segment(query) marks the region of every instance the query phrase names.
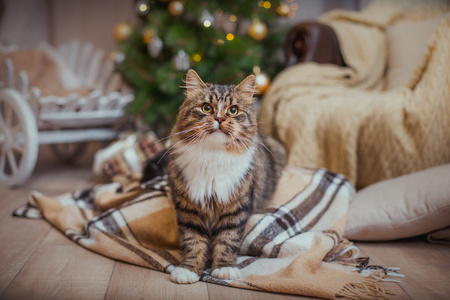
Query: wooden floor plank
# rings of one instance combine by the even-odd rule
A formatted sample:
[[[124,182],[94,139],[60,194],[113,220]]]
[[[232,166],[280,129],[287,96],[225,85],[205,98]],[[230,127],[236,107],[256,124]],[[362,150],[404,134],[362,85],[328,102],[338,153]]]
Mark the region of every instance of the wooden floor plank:
[[[0,271],[0,296],[12,281],[22,269],[28,261],[49,231],[51,227],[47,224],[36,224],[31,220],[25,220],[25,222],[12,222],[6,226],[1,225],[3,230],[0,233],[0,240],[2,241],[0,245]]]
[[[48,146],[41,147],[38,161],[35,169],[31,177],[26,183],[21,186],[12,188],[0,187],[0,271],[0,296],[5,290],[26,264],[34,252],[51,230],[51,226],[46,222],[42,220],[32,220],[21,218],[12,217],[12,212],[19,207],[27,202],[29,191],[37,190],[50,195],[55,195],[87,186],[95,180],[90,169],[86,165],[91,163],[92,158],[88,156],[80,161],[79,167],[69,167],[57,160],[49,150]]]
[[[104,299],[114,265],[114,261],[89,251],[74,243],[68,241],[66,237],[53,228],[48,235],[34,253],[30,259],[17,276],[11,283],[1,297],[3,299]]]
[[[0,271],[0,296],[25,265],[52,227],[45,222],[12,217],[12,212],[24,202],[17,201],[26,195],[21,191],[17,190],[9,191],[3,190],[0,205]]]
[[[237,300],[277,300],[312,299],[308,297],[304,297],[291,295],[282,294],[268,293],[257,291],[222,286],[214,284],[208,284],[209,296],[211,300],[215,299],[220,300],[226,300],[230,299]]]
[[[402,272],[407,277],[402,280],[401,288],[413,299],[449,299],[450,291],[450,260],[444,255],[432,247],[429,243],[419,240],[405,240],[403,241],[397,241],[382,243],[358,243],[360,249],[373,258],[381,265],[385,267],[400,267]]]
[[[168,274],[161,272],[120,262],[117,262],[113,273],[106,297],[106,299],[170,299],[179,300],[187,299],[205,300],[209,299],[206,283],[200,282],[190,285],[181,285],[171,282]]]
[[[113,261],[91,252],[73,243],[43,220],[33,220],[11,217],[12,211],[24,204],[30,191],[37,190],[49,195],[55,195],[87,187],[100,181],[93,175],[91,169],[93,154],[98,147],[94,145],[87,148],[89,152],[73,165],[69,166],[60,162],[50,150],[48,146],[41,146],[36,167],[30,179],[21,186],[13,188],[0,187],[0,270],[0,294],[2,299],[48,299],[69,298],[102,299],[105,295],[114,264]]]
[[[435,243],[431,244],[433,247],[435,249],[440,252],[448,258],[450,259],[450,245],[448,244],[442,244]]]

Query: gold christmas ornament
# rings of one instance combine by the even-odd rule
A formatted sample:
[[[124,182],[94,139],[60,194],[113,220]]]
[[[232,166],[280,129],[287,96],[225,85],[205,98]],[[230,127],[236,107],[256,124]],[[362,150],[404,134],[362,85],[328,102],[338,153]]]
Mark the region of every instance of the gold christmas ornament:
[[[281,16],[288,16],[291,10],[288,4],[284,2],[281,2],[279,6],[276,9],[277,13]]]
[[[142,37],[143,35],[143,41],[147,44],[151,41],[155,33],[152,29],[145,29],[143,32]]]
[[[113,34],[114,37],[117,42],[126,41],[129,37],[132,31],[132,27],[130,24],[121,22],[122,23],[119,23],[114,27]]]
[[[258,41],[259,41],[265,38],[267,35],[268,30],[266,25],[262,22],[257,19],[255,19],[249,29],[249,35],[254,39]]]
[[[180,1],[178,1],[174,0],[176,1],[171,1],[168,6],[168,9],[169,13],[173,16],[180,16],[184,11],[184,3]]]
[[[257,95],[261,95],[265,93],[270,86],[271,80],[269,76],[265,73],[261,71],[259,66],[254,66],[253,71],[255,74],[255,81],[256,85],[255,90]]]

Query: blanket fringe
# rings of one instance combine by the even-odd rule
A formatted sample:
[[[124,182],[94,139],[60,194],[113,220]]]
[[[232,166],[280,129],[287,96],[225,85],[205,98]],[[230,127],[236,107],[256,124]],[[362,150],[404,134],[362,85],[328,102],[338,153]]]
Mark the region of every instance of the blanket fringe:
[[[393,293],[387,289],[383,287],[383,285],[377,280],[369,278],[365,278],[362,282],[354,283],[348,283],[344,286],[342,290],[338,292],[335,296],[335,298],[356,299],[365,299],[369,300],[382,299],[388,299],[388,295],[393,295]]]
[[[369,265],[369,257],[361,257],[356,259],[357,265],[353,270],[359,272],[362,276],[370,278],[381,281],[387,281],[401,283],[401,281],[394,278],[404,278],[405,276],[400,273],[400,268],[394,268],[392,267],[388,268],[377,265]]]

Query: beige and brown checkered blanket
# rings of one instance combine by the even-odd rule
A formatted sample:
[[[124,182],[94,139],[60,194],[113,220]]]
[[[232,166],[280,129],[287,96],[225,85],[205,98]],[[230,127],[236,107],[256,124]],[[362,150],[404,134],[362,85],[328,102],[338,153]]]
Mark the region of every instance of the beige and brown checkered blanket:
[[[354,194],[354,188],[343,176],[321,169],[312,170],[289,166],[285,171],[278,188],[266,213],[252,215],[247,225],[244,238],[236,264],[241,271],[242,279],[231,281],[220,280],[209,275],[206,269],[201,277],[203,281],[235,287],[332,299],[339,296],[366,298],[386,298],[387,294],[380,281],[387,273],[396,276],[396,270],[378,267],[374,269],[369,267],[367,259],[356,259],[358,250],[343,238],[348,206]],[[169,273],[181,259],[181,253],[178,248],[177,225],[169,188],[165,177],[157,177],[143,184],[136,184],[130,187],[123,187],[118,183],[94,186],[81,191],[53,197],[46,196],[38,192],[31,192],[28,203],[15,211],[16,216],[43,218],[61,231],[69,238],[81,246],[108,257],[141,266]]]

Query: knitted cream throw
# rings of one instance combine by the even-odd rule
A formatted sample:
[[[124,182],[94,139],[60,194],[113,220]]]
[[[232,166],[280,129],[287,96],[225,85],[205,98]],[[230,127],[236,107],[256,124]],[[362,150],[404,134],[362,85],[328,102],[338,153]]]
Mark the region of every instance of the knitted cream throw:
[[[273,135],[284,143],[289,153],[288,164],[312,168],[323,167],[346,176],[358,189],[378,181],[450,162],[450,17],[444,18],[433,35],[420,62],[411,62],[418,65],[407,86],[396,90],[381,91],[387,58],[385,28],[390,25],[416,21],[438,15],[450,10],[450,1],[388,1],[379,0],[371,2],[362,12],[333,11],[322,16],[320,21],[329,24],[337,33],[344,58],[349,67],[341,67],[311,63],[298,64],[285,70],[278,75],[262,102],[259,117],[261,131]]]

